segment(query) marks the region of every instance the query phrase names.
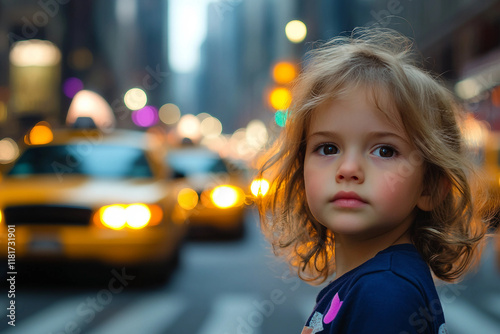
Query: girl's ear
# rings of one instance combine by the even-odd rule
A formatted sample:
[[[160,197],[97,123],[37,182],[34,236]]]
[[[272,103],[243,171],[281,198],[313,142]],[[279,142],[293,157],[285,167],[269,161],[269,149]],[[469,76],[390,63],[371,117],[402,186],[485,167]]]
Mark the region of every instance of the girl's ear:
[[[431,196],[430,192],[428,188],[424,189],[417,203],[418,208],[424,211],[431,211],[443,201],[449,192],[451,188],[450,182],[446,178],[442,177],[439,182],[439,186],[436,190],[438,191],[438,196],[436,197]]]

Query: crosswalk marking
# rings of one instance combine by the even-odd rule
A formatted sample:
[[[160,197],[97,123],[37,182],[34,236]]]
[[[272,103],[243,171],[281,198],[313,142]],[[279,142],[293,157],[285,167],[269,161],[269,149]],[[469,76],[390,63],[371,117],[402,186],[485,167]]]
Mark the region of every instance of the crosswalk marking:
[[[226,294],[218,297],[212,305],[212,309],[206,321],[202,324],[197,334],[223,334],[246,333],[258,334],[262,332],[260,328],[266,317],[255,308],[254,303],[257,300],[256,295],[246,294]]]
[[[77,310],[80,305],[86,301],[87,295],[79,295],[70,299],[66,299],[60,302],[54,304],[47,308],[36,313],[23,321],[16,321],[16,326],[2,331],[1,334],[39,333],[42,334],[53,334],[66,333],[66,326],[77,328],[81,326],[84,318],[77,316]]]
[[[110,334],[133,333],[142,333],[155,334],[164,333],[161,331],[169,326],[186,310],[188,303],[186,299],[179,296],[173,296],[160,293],[143,298],[133,305],[127,308],[95,330],[90,332],[90,334]]]

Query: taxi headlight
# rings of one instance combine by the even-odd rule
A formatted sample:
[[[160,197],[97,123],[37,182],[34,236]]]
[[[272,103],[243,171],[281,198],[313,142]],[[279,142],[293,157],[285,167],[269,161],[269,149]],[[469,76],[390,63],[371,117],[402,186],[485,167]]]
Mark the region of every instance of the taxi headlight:
[[[264,197],[267,193],[269,190],[269,186],[270,188],[269,182],[265,179],[256,179],[252,181],[251,186],[251,190],[252,194],[256,197]]]
[[[103,207],[99,211],[99,218],[103,225],[109,228],[117,230],[124,228],[126,224],[125,205],[115,204],[116,205],[111,205]]]
[[[96,215],[96,220],[105,227],[116,230],[120,230],[126,227],[134,229],[140,229],[150,225],[155,225],[159,223],[163,217],[163,213],[160,207],[156,205],[148,205],[141,203],[134,203],[132,204],[114,204],[102,207],[98,211]]]
[[[134,229],[139,229],[145,227],[149,222],[151,218],[151,212],[147,206],[143,204],[133,204],[128,206],[125,210],[127,219],[128,226]]]
[[[229,208],[243,204],[245,196],[243,192],[240,188],[228,185],[222,185],[216,187],[211,191],[210,195],[211,201],[212,199],[213,204],[219,208]]]

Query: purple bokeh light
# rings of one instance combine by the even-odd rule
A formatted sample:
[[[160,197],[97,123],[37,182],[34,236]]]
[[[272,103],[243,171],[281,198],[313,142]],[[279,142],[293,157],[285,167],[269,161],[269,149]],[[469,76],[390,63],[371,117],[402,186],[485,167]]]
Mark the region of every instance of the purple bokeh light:
[[[63,84],[63,91],[65,95],[69,98],[73,98],[76,94],[77,93],[84,88],[83,82],[79,79],[75,77],[71,77],[67,79],[66,79]]]
[[[132,121],[137,125],[143,127],[149,127],[154,125],[159,121],[158,110],[153,106],[146,106],[141,109],[132,112]]]

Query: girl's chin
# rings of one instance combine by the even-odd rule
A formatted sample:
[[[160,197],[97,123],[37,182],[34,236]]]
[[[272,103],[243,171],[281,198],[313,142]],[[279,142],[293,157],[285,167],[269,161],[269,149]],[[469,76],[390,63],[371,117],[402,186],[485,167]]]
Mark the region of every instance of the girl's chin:
[[[323,225],[330,230],[335,234],[339,234],[352,235],[361,234],[369,229],[368,228],[366,223],[358,220],[341,220],[343,221],[338,221],[330,223]]]

